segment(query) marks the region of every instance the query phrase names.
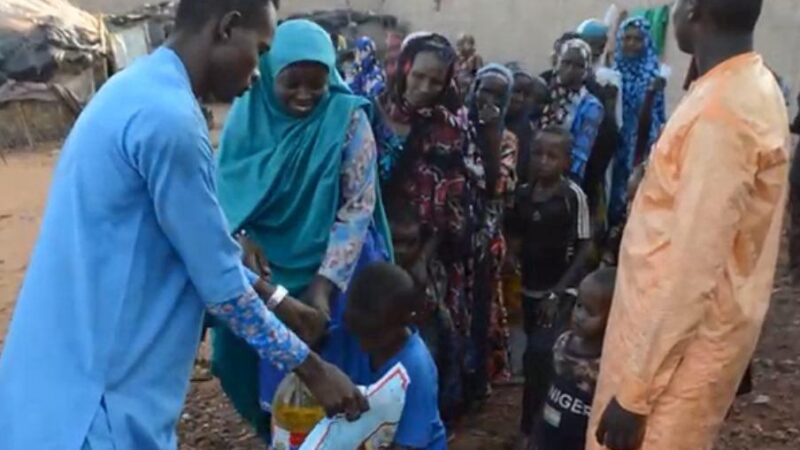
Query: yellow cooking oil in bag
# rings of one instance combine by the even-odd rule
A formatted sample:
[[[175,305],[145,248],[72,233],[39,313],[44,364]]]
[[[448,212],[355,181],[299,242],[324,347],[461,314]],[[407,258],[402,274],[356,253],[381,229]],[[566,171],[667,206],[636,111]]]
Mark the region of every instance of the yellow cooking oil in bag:
[[[307,388],[295,374],[288,374],[280,384],[277,390],[272,403],[272,450],[298,450],[313,429],[325,416],[324,410]]]

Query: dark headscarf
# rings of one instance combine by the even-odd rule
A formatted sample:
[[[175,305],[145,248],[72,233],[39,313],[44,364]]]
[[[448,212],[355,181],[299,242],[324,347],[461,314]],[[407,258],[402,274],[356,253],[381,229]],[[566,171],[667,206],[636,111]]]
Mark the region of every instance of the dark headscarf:
[[[411,116],[415,114],[424,116],[429,114],[431,109],[442,106],[454,114],[462,107],[459,94],[454,82],[455,66],[457,59],[456,51],[445,37],[439,34],[427,32],[418,32],[408,36],[403,43],[397,63],[396,72],[392,77],[392,83],[389,100],[396,106],[400,107],[405,115]],[[411,111],[404,98],[406,87],[406,78],[412,67],[417,56],[425,52],[434,53],[448,66],[448,70],[445,83],[446,87],[439,98],[435,102],[433,107],[415,111]]]
[[[518,180],[522,181],[526,181],[528,177],[528,170],[534,135],[534,127],[531,118],[531,111],[523,111],[517,117],[506,117],[508,129],[517,137],[518,143],[517,174]],[[547,84],[544,80],[527,72],[516,62],[507,63],[507,67],[513,72],[514,77],[524,77],[534,81],[538,80],[545,85]]]
[[[396,194],[417,160],[432,151],[444,153],[436,158],[442,172],[447,172],[452,166],[463,163],[461,156],[465,135],[465,129],[458,117],[462,104],[454,78],[457,56],[454,48],[444,36],[428,32],[418,32],[408,36],[404,42],[398,60],[396,72],[392,78],[392,86],[380,98],[380,105],[384,112],[395,122],[410,125],[411,129],[401,149],[384,153],[380,158],[380,164],[384,172],[389,173],[385,193],[388,199]],[[406,79],[417,56],[425,51],[436,55],[448,66],[444,89],[432,106],[415,110],[405,101]]]

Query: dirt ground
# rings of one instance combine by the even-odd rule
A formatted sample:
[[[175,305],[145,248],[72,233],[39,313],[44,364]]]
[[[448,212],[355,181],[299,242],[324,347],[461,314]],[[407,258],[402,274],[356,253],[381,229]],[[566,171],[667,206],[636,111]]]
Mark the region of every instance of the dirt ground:
[[[770,312],[755,362],[756,392],[738,401],[721,437],[717,450],[797,450],[800,446],[800,297],[800,290],[791,287],[782,261]],[[17,153],[6,156],[7,163],[0,162],[0,350],[16,296],[38,228],[53,165],[56,157],[55,146],[44,146],[35,152]],[[180,425],[181,450],[247,450],[264,448],[238,418],[222,395],[215,381],[192,384]],[[457,450],[491,450],[512,448],[516,433],[521,393],[518,388],[501,388],[496,391],[483,413],[463,421],[451,448]]]
[[[0,159],[0,347],[5,338],[7,324],[11,314],[18,287],[24,273],[30,252],[39,228],[41,213],[44,207],[55,157],[54,147],[43,146],[34,153],[25,153],[6,156],[6,164]]]

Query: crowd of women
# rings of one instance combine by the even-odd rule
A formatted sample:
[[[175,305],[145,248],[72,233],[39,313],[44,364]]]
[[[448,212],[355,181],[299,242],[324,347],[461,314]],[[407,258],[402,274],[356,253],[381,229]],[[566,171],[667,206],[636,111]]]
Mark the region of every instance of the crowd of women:
[[[418,32],[402,38],[392,32],[382,59],[373,40],[364,36],[353,43],[354,62],[343,68],[329,47],[299,35],[297,46],[281,46],[285,53],[262,59],[260,81],[234,105],[222,135],[219,164],[220,204],[245,247],[262,248],[273,280],[321,311],[335,323],[340,321],[343,299],[351,279],[365,263],[415,253],[407,268],[428,291],[428,307],[418,320],[439,369],[440,411],[447,422],[485,401],[495,383],[511,381],[515,371],[510,362],[507,304],[518,268],[509,253],[505,214],[513,208],[517,186],[536,181],[531,169],[537,131],[561,127],[572,135],[571,162],[565,175],[586,192],[592,218],[594,265],[606,254],[613,265],[613,229],[624,222],[627,181],[636,162],[643,159],[665,120],[663,89],[657,52],[646,19],[632,18],[620,24],[613,47],[608,45],[609,26],[592,19],[555,40],[551,69],[538,76],[515,64],[484,64],[472,36],[463,35],[455,45],[438,33]],[[262,412],[278,378],[257,370],[258,357],[227,331],[215,331],[213,369],[239,411],[266,433]],[[389,223],[412,219],[420,230],[410,244],[390,232]]]
[[[383,448],[441,450],[448,445],[443,419],[451,425],[519,371],[509,333],[509,311],[521,310],[526,339],[521,438],[539,450],[711,448],[736,394],[749,388],[746,373],[768,310],[781,239],[788,168],[789,120],[777,77],[752,46],[763,0],[679,0],[672,9],[677,47],[694,58],[687,95],[664,127],[664,75],[647,19],[628,17],[613,31],[601,21],[589,20],[555,40],[550,70],[536,77],[516,64],[485,64],[472,37],[463,35],[455,46],[436,32],[392,35],[383,58],[369,39],[358,39],[352,67],[336,54],[344,42],[309,20],[288,20],[276,28],[276,1],[181,0],[169,42],[110,79],[87,105],[64,144],[36,245],[22,285],[0,364],[0,448],[176,448],[175,434],[204,315],[214,323],[212,368],[238,411],[266,437],[277,383],[293,371],[327,414],[355,421],[349,430],[325,435]],[[375,383],[399,363],[405,399],[390,416],[355,386]],[[223,132],[216,164],[197,98],[234,102]],[[293,446],[304,438],[275,426],[287,441],[275,447]]]

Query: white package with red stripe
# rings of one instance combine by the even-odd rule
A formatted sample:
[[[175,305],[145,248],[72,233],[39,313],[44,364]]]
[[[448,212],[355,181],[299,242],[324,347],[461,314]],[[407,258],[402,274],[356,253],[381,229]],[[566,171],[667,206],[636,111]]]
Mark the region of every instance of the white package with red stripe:
[[[371,409],[354,422],[349,422],[343,417],[337,417],[325,419],[320,422],[306,439],[300,450],[376,450],[391,446],[404,407],[406,392],[411,381],[403,365],[399,362],[377,382],[369,387],[363,388]]]

